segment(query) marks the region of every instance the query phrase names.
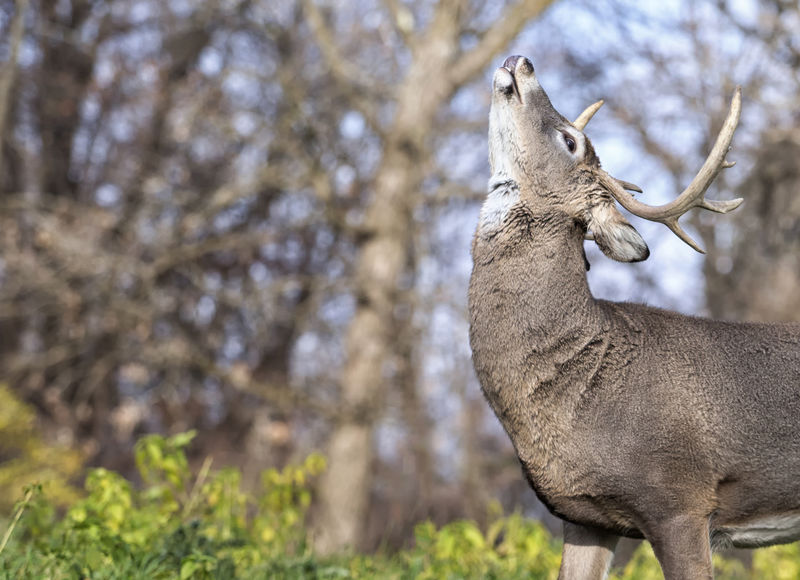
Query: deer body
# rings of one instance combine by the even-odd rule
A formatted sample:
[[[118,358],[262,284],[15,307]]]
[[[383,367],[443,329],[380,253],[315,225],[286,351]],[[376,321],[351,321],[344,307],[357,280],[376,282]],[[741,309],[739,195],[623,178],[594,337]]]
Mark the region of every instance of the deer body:
[[[649,254],[645,243],[616,209],[609,190],[613,179],[602,171],[589,141],[554,110],[526,58],[511,57],[495,76],[490,128],[490,153],[493,175],[472,248],[474,265],[469,292],[472,357],[484,394],[513,442],[527,479],[549,509],[567,522],[561,578],[604,578],[618,536],[645,537],[651,542],[667,579],[711,578],[711,544],[750,547],[800,539],[800,326],[711,321],[640,305],[596,300],[588,289],[583,242],[588,228],[606,255],[625,262],[643,259]],[[734,203],[701,201],[712,209],[727,211]]]

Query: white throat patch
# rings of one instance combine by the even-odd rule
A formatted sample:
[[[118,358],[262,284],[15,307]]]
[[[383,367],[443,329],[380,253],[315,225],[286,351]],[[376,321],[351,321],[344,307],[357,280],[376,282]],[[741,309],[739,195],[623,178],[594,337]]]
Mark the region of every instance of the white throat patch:
[[[488,185],[488,195],[482,206],[479,219],[478,232],[481,237],[488,238],[493,236],[501,229],[510,209],[520,200],[519,187],[516,181],[504,174],[494,174],[490,179]]]

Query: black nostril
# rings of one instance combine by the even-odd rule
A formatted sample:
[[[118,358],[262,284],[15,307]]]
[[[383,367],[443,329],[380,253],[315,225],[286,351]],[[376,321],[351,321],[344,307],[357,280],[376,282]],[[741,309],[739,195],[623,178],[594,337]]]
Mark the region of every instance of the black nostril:
[[[503,67],[508,69],[513,72],[514,71],[517,60],[524,57],[518,55],[514,55],[509,57],[503,62]]]

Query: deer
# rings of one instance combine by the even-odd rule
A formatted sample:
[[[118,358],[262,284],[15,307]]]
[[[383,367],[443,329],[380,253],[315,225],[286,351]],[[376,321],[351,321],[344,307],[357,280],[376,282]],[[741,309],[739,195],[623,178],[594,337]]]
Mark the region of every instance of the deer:
[[[713,579],[712,549],[735,547],[754,548],[800,539],[800,324],[721,321],[681,314],[645,305],[596,299],[589,290],[584,241],[593,241],[607,257],[622,263],[648,259],[648,244],[616,206],[617,202],[632,215],[663,224],[695,250],[703,251],[677,222],[692,207],[727,214],[743,200],[707,200],[704,193],[721,170],[734,164],[725,161],[741,111],[741,87],[737,87],[726,119],[706,161],[686,189],[669,203],[653,207],[633,197],[640,187],[605,173],[584,128],[602,101],[588,108],[573,124],[557,112],[538,81],[530,59],[511,55],[493,75],[488,138],[491,175],[472,244],[473,267],[468,292],[471,355],[482,392],[510,438],[527,481],[550,512],[562,520],[564,540],[559,579],[606,579],[618,539],[624,537],[649,540],[666,580]]]

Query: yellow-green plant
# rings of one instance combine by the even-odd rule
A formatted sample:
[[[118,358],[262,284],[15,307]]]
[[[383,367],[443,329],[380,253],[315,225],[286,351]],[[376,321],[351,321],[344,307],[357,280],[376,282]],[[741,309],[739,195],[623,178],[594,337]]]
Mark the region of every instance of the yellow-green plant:
[[[0,580],[23,578],[178,579],[264,578],[290,580],[310,578],[478,580],[509,579],[555,580],[559,569],[561,545],[540,523],[515,514],[503,515],[498,505],[490,506],[490,523],[485,529],[466,519],[438,527],[427,521],[416,526],[414,546],[395,554],[341,554],[323,558],[314,554],[307,539],[306,515],[311,503],[311,481],[325,468],[325,459],[314,453],[299,465],[263,472],[261,489],[251,494],[242,488],[240,471],[230,468],[213,471],[209,459],[193,472],[184,451],[194,436],[193,432],[167,437],[154,435],[143,438],[136,445],[136,461],[144,486],[137,487],[109,469],[92,469],[86,477],[84,498],[74,501],[59,519],[46,489],[30,486],[0,532]],[[796,544],[756,551],[751,572],[739,562],[714,556],[718,580],[800,579],[800,551]],[[661,580],[663,576],[649,544],[643,543],[626,564],[611,571],[612,580]]]
[[[311,453],[301,465],[287,467],[283,470],[269,469],[262,473],[261,492],[258,501],[258,514],[254,522],[254,530],[263,547],[274,554],[289,551],[296,551],[305,548],[306,533],[304,523],[311,501],[310,480],[323,472],[327,463],[320,453]]]
[[[34,410],[18,398],[13,391],[4,384],[0,384],[0,513],[7,513],[23,487],[33,482],[42,484],[51,502],[58,506],[64,506],[76,500],[79,495],[78,490],[70,482],[81,470],[83,463],[83,457],[78,451],[59,445],[52,446],[46,443],[36,429],[36,419]]]
[[[192,472],[184,450],[194,437],[194,431],[167,437],[152,435],[142,438],[135,447],[136,463],[144,486],[138,489],[118,474],[104,468],[90,469],[85,482],[85,497],[73,502],[61,520],[22,516],[19,510],[12,525],[21,519],[22,534],[32,538],[36,547],[37,575],[57,577],[67,568],[78,572],[78,577],[147,578],[227,578],[244,576],[273,565],[272,558],[307,558],[305,520],[310,501],[309,481],[324,468],[324,458],[314,453],[300,465],[264,472],[261,493],[249,496],[241,487],[241,473],[228,467],[212,474],[210,460],[205,461],[196,474]],[[4,535],[3,546],[11,536],[13,525]],[[4,578],[2,565],[0,561],[0,579]]]
[[[415,529],[416,546],[405,555],[405,560],[414,577],[424,579],[453,578],[527,578],[549,580],[556,579],[560,560],[560,546],[539,522],[527,519],[518,514],[498,518],[489,527],[485,534],[472,521],[462,520],[450,523],[438,530],[430,521],[419,525]]]
[[[654,555],[650,544],[643,542],[636,550],[631,558],[625,566],[620,570],[615,570],[609,575],[609,580],[663,580],[663,575],[660,567]]]
[[[753,555],[753,576],[756,578],[769,578],[775,580],[797,580],[800,576],[800,545],[796,543],[784,545],[776,546],[755,551]]]

